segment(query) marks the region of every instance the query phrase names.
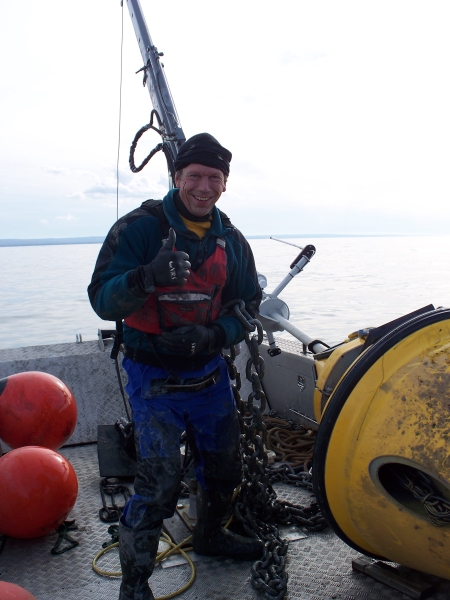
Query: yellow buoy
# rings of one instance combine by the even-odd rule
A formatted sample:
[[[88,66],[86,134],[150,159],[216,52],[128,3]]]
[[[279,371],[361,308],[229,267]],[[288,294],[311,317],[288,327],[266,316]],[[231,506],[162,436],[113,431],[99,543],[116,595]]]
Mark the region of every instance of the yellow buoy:
[[[392,331],[360,354],[336,387],[323,413],[316,441],[313,469],[318,502],[335,532],[352,547],[370,556],[382,558],[450,580],[450,310],[434,310],[409,321]]]

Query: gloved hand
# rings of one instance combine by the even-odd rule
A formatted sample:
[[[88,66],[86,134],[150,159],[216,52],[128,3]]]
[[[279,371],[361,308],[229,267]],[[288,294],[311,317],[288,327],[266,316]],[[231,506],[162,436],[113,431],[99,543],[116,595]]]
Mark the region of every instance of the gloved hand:
[[[192,356],[206,349],[210,355],[221,348],[223,344],[224,334],[219,325],[215,325],[208,327],[193,324],[177,328],[170,332],[164,332],[158,338],[159,343],[171,353],[187,356]]]
[[[176,239],[176,232],[170,227],[168,238],[153,261],[144,267],[146,283],[146,286],[152,282],[158,286],[182,286],[187,280],[189,276],[191,264],[187,253],[180,251],[174,251]]]

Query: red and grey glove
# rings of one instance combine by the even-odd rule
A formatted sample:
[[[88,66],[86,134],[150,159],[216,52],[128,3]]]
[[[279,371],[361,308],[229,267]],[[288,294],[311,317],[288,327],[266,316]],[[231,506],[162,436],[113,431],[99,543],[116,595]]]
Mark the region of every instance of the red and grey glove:
[[[206,350],[208,354],[212,354],[222,348],[225,336],[223,329],[218,325],[213,325],[208,327],[193,324],[174,329],[172,332],[164,332],[158,338],[158,343],[171,353],[186,356],[192,356],[199,353],[203,350]]]

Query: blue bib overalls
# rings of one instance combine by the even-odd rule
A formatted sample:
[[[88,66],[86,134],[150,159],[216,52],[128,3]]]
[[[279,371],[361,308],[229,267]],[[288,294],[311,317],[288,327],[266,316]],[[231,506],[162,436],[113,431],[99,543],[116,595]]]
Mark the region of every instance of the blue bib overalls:
[[[236,406],[231,388],[227,365],[222,356],[218,355],[201,370],[177,373],[181,380],[200,379],[218,370],[220,374],[213,384],[198,392],[164,392],[163,382],[169,378],[169,374],[165,369],[134,362],[125,356],[123,366],[128,376],[127,391],[133,414],[138,465],[134,486],[135,492],[125,507],[124,514],[125,526],[134,529],[151,529],[173,515],[179,495],[181,474],[180,443],[181,432],[185,431],[194,454],[195,474],[202,487],[207,490],[231,493],[241,480],[241,462],[239,446],[240,431]]]

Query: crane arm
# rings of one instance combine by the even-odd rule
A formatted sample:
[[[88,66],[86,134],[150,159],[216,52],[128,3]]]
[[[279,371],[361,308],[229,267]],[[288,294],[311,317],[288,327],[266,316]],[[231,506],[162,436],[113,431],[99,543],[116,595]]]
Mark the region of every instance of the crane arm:
[[[181,144],[185,141],[185,136],[179,121],[175,106],[160,58],[164,54],[159,52],[151,39],[139,0],[125,0],[127,4],[130,15],[144,64],[140,71],[144,72],[143,84],[147,86],[153,108],[150,124],[142,128],[135,138],[135,143],[140,135],[150,128],[157,130],[162,138],[162,145],[154,150],[163,149],[168,163],[170,174],[174,178],[173,165]],[[158,128],[153,125],[153,116],[157,116]],[[130,152],[130,167],[132,157]],[[136,143],[132,148],[133,154]]]

